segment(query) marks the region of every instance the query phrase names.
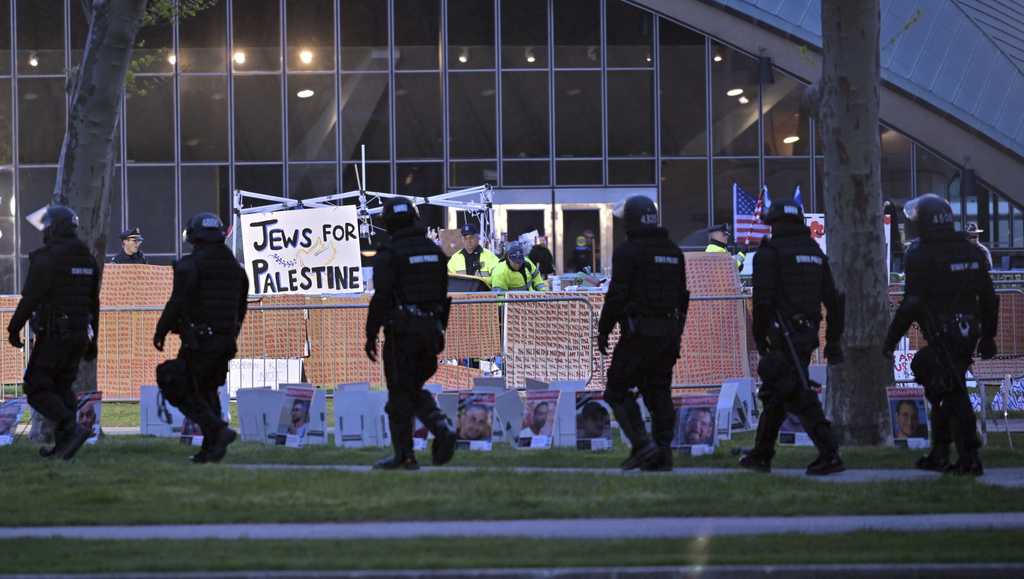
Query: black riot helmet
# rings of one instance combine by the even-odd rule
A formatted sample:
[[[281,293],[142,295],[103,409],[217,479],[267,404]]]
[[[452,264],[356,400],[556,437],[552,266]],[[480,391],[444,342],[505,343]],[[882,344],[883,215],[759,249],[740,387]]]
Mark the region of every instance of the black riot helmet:
[[[904,207],[904,213],[914,237],[930,233],[954,230],[954,216],[950,204],[941,196],[930,193],[911,200]]]
[[[627,233],[633,231],[658,227],[658,210],[656,204],[649,197],[641,195],[636,195],[627,199],[621,209],[618,216],[624,219]]]
[[[198,243],[220,243],[224,242],[226,235],[224,225],[218,216],[212,213],[205,212],[197,214],[191,218],[185,231],[185,241],[194,245]]]
[[[382,218],[385,226],[389,233],[393,233],[401,229],[414,225],[418,217],[418,213],[415,205],[408,199],[404,197],[393,197],[385,200],[383,205]]]
[[[72,237],[76,235],[79,223],[79,219],[76,213],[71,209],[65,206],[58,205],[54,205],[47,208],[42,218],[44,240],[63,237]]]
[[[774,201],[771,205],[764,220],[766,224],[771,225],[785,221],[796,223],[804,225],[804,213],[802,207],[797,203],[792,200],[786,200],[784,201]]]

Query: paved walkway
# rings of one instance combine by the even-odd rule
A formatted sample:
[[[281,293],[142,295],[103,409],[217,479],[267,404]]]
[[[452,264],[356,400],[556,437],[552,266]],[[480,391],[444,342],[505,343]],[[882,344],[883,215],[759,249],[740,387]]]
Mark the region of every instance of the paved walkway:
[[[934,480],[943,476],[938,473],[909,469],[852,469],[825,477],[808,477],[802,469],[774,469],[771,474],[835,483],[859,483],[898,480]],[[494,471],[520,473],[589,474],[627,476],[665,476],[666,473],[643,473],[635,471],[624,472],[619,469],[603,468],[518,467],[474,467],[470,466],[442,467],[430,467],[422,466],[421,472],[459,472]],[[372,467],[363,465],[298,465],[276,464],[234,464],[230,467],[251,470],[328,470],[353,473],[371,473]],[[1009,487],[1024,487],[1024,468],[990,468],[978,481],[988,484]],[[742,474],[748,472],[738,468],[691,467],[673,469],[672,474],[679,476],[720,475]]]
[[[1024,512],[908,515],[761,517],[725,517],[538,519],[494,521],[445,521],[334,523],[289,523],[27,527],[0,527],[0,540],[20,538],[55,538],[101,540],[190,540],[214,539],[303,540],[406,539],[424,537],[470,538],[491,537],[513,537],[547,539],[603,539],[678,538],[795,533],[845,533],[866,530],[897,532],[994,529],[1017,530],[1024,529]]]

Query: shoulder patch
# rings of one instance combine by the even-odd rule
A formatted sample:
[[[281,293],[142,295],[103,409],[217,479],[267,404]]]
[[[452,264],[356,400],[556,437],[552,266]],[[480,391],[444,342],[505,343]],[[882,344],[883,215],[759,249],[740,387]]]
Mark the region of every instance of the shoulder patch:
[[[90,276],[94,275],[94,268],[88,267],[74,267],[70,270],[72,276]]]
[[[439,262],[439,256],[435,254],[428,254],[424,255],[415,255],[408,258],[410,264],[435,263]]]
[[[680,258],[676,256],[669,256],[655,255],[654,258],[654,263],[658,264],[669,265],[678,265],[680,262]]]
[[[981,269],[980,263],[976,261],[972,261],[970,262],[957,262],[949,264],[950,271],[954,272],[975,271]]]
[[[823,263],[823,259],[821,256],[813,255],[796,255],[795,258],[796,263],[801,264],[809,264],[821,266]]]

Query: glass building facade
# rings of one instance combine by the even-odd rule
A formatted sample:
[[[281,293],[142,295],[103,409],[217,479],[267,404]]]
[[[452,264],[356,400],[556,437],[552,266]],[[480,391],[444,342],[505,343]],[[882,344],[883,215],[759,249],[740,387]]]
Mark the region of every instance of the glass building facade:
[[[622,198],[636,189],[659,196],[665,225],[678,241],[713,223],[732,222],[732,184],[754,193],[766,185],[772,197],[789,197],[799,185],[808,211],[823,211],[823,158],[815,124],[798,107],[805,82],[691,28],[620,0],[222,0],[191,18],[143,29],[119,125],[108,251],[115,254],[121,229],[139,225],[146,238],[143,248],[153,263],[168,263],[183,251],[179,233],[191,213],[212,209],[228,219],[233,189],[304,198],[357,189],[355,168],[365,148],[368,189],[424,196],[488,182],[501,190],[605,191]],[[29,252],[41,244],[41,236],[23,217],[47,203],[53,188],[67,114],[66,76],[81,60],[88,28],[79,0],[0,0],[0,294],[17,292]],[[883,193],[897,202],[931,191],[948,197],[964,223],[976,220],[978,199],[960,196],[960,168],[906,135],[883,126],[881,130]],[[1024,211],[997,191],[988,196],[993,248],[1024,247]],[[430,208],[423,217],[435,226],[448,216]]]

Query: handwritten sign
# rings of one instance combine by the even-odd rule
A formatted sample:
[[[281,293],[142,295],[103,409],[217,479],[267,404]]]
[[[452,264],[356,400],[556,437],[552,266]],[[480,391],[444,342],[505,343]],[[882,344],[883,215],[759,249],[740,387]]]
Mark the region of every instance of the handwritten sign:
[[[292,294],[315,295],[327,293],[357,293],[363,291],[357,213],[353,206],[297,210],[243,215],[241,219],[245,261],[250,281],[250,293],[256,295],[273,295]]]

